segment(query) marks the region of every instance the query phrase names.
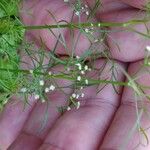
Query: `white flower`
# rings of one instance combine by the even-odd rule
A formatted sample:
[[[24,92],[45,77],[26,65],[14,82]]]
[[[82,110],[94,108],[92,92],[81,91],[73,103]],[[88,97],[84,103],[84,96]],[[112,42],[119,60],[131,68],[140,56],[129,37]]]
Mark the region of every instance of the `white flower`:
[[[77,11],[74,13],[78,16],[81,14],[79,13],[81,12]]]
[[[47,73],[50,75],[52,75],[52,72],[50,71]]]
[[[102,24],[98,23],[98,27],[102,26],[100,25]]]
[[[3,102],[4,105],[8,103],[8,99],[7,99],[4,101]]]
[[[85,72],[83,71],[81,71],[81,74],[85,74]]]
[[[45,89],[45,93],[48,93],[50,90],[47,86]]]
[[[76,56],[76,59],[80,59],[80,57],[78,56]]]
[[[81,70],[82,68],[81,64],[79,63],[78,63],[74,65],[78,66],[78,69]]]
[[[47,101],[44,99],[41,100],[42,104],[43,103]]]
[[[85,31],[87,34],[89,31],[89,29],[86,28]]]
[[[69,0],[64,0],[64,2],[69,2]]]
[[[85,8],[89,8],[88,7],[85,3]]]
[[[77,79],[77,81],[81,81],[81,76],[78,76]]]
[[[84,87],[80,87],[80,90],[84,89],[82,88]]]
[[[74,92],[72,95],[73,98],[76,98],[76,94]]]
[[[88,70],[88,66],[86,64],[84,68],[86,70]]]
[[[22,93],[28,92],[27,91],[27,87],[26,89],[25,87],[20,90]]]
[[[89,11],[86,11],[86,15],[89,15]]]
[[[49,90],[54,91],[55,90],[55,86],[54,85],[50,85]]]
[[[77,94],[76,97],[77,100],[79,98],[79,94]]]
[[[150,52],[150,46],[146,46],[146,50]]]
[[[39,81],[40,86],[43,86],[44,85],[44,81],[42,80]]]
[[[98,39],[96,39],[95,38],[94,43],[98,42]]]
[[[69,66],[67,69],[67,71],[70,71],[71,70]]]
[[[88,71],[91,71],[93,69],[89,68]]]
[[[83,92],[81,95],[82,99],[85,95]]]
[[[68,106],[67,109],[67,111],[70,111],[71,109],[72,108]]]
[[[41,97],[37,94],[34,96],[35,100],[39,99]]]
[[[86,78],[85,83],[86,84],[88,85],[89,82]]]
[[[91,24],[92,28],[94,25],[92,22]]]
[[[78,100],[77,105],[77,109],[79,109],[81,104],[80,103]]]
[[[104,40],[105,39],[100,39],[100,42],[103,42]]]
[[[33,70],[29,70],[30,73],[33,74]]]

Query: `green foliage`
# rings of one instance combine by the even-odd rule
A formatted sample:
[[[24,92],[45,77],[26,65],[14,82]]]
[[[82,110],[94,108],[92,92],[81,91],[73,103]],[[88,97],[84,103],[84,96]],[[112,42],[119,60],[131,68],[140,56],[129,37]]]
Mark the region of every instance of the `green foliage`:
[[[11,16],[17,16],[18,14],[18,5],[20,1],[21,0],[1,0],[0,3],[0,18],[4,17],[8,16],[6,17]]]
[[[14,70],[18,69],[19,65],[19,60],[18,49],[20,44],[21,44],[24,34],[24,30],[20,21],[18,17],[18,5],[20,0],[1,0],[0,3],[0,68],[6,70],[0,72],[0,109],[2,109],[3,105],[7,103],[8,98],[11,94],[15,92],[18,87],[19,82],[18,77],[19,77],[18,73],[8,71],[10,70],[8,69],[12,69]]]

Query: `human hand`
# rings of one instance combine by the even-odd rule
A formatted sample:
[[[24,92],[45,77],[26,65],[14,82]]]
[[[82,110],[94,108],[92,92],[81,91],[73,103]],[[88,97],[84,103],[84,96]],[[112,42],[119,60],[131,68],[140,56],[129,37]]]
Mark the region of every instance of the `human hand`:
[[[0,117],[0,146],[2,150],[9,149],[20,150],[38,150],[46,149],[51,150],[59,149],[70,150],[110,150],[114,149],[117,150],[122,148],[131,150],[137,146],[137,149],[144,150],[149,150],[149,145],[145,147],[140,144],[146,143],[145,138],[138,130],[138,120],[140,117],[140,124],[144,129],[148,128],[150,123],[148,118],[149,104],[147,100],[145,99],[139,102],[135,99],[134,90],[129,87],[115,86],[115,88],[110,84],[102,84],[98,86],[91,86],[84,88],[81,92],[86,95],[82,98],[77,99],[82,103],[79,109],[75,108],[69,111],[67,111],[62,115],[57,111],[56,106],[66,105],[66,101],[72,94],[74,89],[64,88],[65,94],[58,89],[52,92],[47,94],[50,104],[35,101],[33,96],[30,99],[30,105],[23,110],[23,102],[16,98],[6,106]],[[129,32],[121,31],[119,32],[110,32],[106,38],[106,45],[100,44],[99,49],[102,50],[106,48],[109,48],[111,55],[111,59],[116,59],[116,61],[107,60],[106,58],[96,60],[92,64],[96,71],[92,71],[87,74],[88,77],[119,81],[124,81],[125,77],[125,69],[131,77],[133,75],[137,82],[144,85],[148,85],[150,81],[149,78],[150,75],[143,69],[139,70],[143,63],[142,58],[143,60],[145,52],[144,50],[150,41],[133,32]],[[54,24],[46,10],[50,9],[58,20],[70,20],[72,14],[67,4],[60,0],[57,1],[51,0],[40,1],[38,0],[31,1],[26,1],[24,5],[25,9],[34,10],[32,15],[27,14],[23,14],[23,21],[29,25]],[[143,17],[145,13],[127,5],[120,1],[114,0],[103,0],[103,10],[98,9],[96,17],[98,21],[115,22],[123,22],[134,18],[135,17]],[[47,30],[41,30],[39,31],[31,31],[29,34],[33,40],[40,42],[39,35],[50,50],[54,47],[56,40]],[[75,55],[81,55],[90,45],[89,40],[82,34],[75,50]],[[67,45],[71,50],[71,42],[69,34],[69,31],[63,28],[62,33],[66,37]],[[63,80],[55,80],[59,86],[66,86],[71,84],[71,81]],[[66,70],[61,66],[53,67],[51,71],[56,74]],[[65,51],[63,46],[59,44],[56,53],[63,54],[69,54]],[[145,26],[142,24],[134,26],[138,31],[145,32],[146,30]],[[139,108],[139,118],[137,118],[137,104]],[[89,5],[92,6],[94,2],[89,0]],[[48,111],[45,120],[44,115],[46,110]],[[54,30],[55,34],[59,35],[58,30]],[[112,65],[114,62],[116,67],[112,69]],[[150,139],[149,131],[147,130],[147,135]],[[121,50],[119,51],[117,47],[116,42]],[[141,107],[146,109],[144,113],[141,108]],[[41,125],[44,125],[41,131]],[[144,92],[149,93],[146,89]],[[136,0],[135,3],[139,6]],[[77,34],[74,35],[77,39]],[[142,118],[140,116],[142,112]],[[114,28],[109,29],[114,30]]]

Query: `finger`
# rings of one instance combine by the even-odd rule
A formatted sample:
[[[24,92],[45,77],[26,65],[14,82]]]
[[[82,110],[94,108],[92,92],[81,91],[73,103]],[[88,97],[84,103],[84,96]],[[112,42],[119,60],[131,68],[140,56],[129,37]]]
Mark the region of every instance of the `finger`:
[[[110,27],[110,32],[107,37],[107,41],[110,49],[111,55],[114,58],[121,61],[130,62],[138,60],[144,58],[145,52],[145,48],[147,44],[148,46],[149,40],[149,39],[144,36],[140,35],[142,34],[137,34],[134,30],[144,34],[146,35],[147,33],[147,28],[149,28],[149,24],[139,24],[137,25],[133,25],[126,29],[127,28],[121,27]],[[100,17],[102,21],[111,22],[125,22],[131,20],[139,19],[143,20],[145,15],[144,12],[140,12],[135,9],[127,8],[129,9],[124,9],[111,11],[111,14],[108,10],[106,13],[103,13],[99,14]]]
[[[96,11],[96,18],[99,19],[100,19],[100,15],[98,14],[102,14],[105,13],[109,11],[110,12],[114,12],[112,11],[116,10],[120,11],[118,10],[129,8],[129,6],[121,1],[119,0],[101,0],[99,6]],[[83,0],[85,1],[85,5],[86,4],[90,7],[91,11],[95,6],[95,4],[96,4],[94,0],[90,1],[92,0]]]
[[[149,42],[149,40],[144,37],[132,31],[126,32],[128,31],[124,31],[125,29],[126,28],[116,27],[118,28],[110,27],[109,29],[113,32],[109,32],[107,38],[107,42],[110,50],[111,56],[109,56],[122,61],[128,62],[138,60],[145,57],[144,56],[145,52],[144,53],[145,47]],[[140,19],[141,19],[145,16],[144,12],[140,12],[137,10],[129,6],[124,4],[120,1],[116,0],[103,0],[97,11],[96,16],[98,19],[99,20],[106,22],[125,22],[129,20]],[[148,34],[147,33],[147,27],[143,24],[140,25],[132,26],[133,29],[142,33]],[[92,8],[93,7],[95,2],[93,1],[88,1],[88,2]],[[130,55],[127,54],[131,53],[130,54]]]
[[[134,89],[129,87],[125,87],[122,97],[122,101],[121,105],[116,113],[116,114],[112,123],[105,137],[102,145],[100,148],[100,150],[112,148],[113,149],[137,149],[148,150],[150,147],[147,140],[150,138],[150,133],[149,128],[150,124],[149,113],[150,109],[149,108],[149,103],[145,96],[141,94],[136,95]],[[129,66],[129,75],[134,78],[136,82],[145,86],[149,86],[150,80],[148,70],[150,70],[145,68],[139,69],[143,66],[143,61],[139,61],[139,62],[134,63]],[[147,90],[144,90],[145,94],[149,94],[150,90],[146,89]]]
[[[19,8],[20,6],[19,12],[20,10],[20,17],[23,23],[26,24],[31,25],[32,18],[33,20],[34,18],[33,13],[33,9],[39,2],[39,0],[31,0],[33,1],[26,0],[28,1],[23,1],[21,2]]]
[[[0,115],[0,145],[0,149],[7,149],[12,143],[19,134],[26,120],[34,105],[35,101],[30,101],[30,106],[24,108],[24,103],[22,99],[17,97],[16,98],[12,98],[8,101],[10,101],[7,105],[4,110]]]
[[[19,134],[21,131],[28,117],[34,106],[36,102],[36,100],[31,96],[28,97],[28,105],[27,103],[24,99],[24,97],[19,96],[19,94],[18,92],[18,96],[15,96],[9,99],[9,103],[6,106],[4,110],[0,115],[0,130],[1,134],[0,135],[0,148],[5,149],[7,149],[13,142]],[[31,61],[31,57],[29,55],[25,54],[25,50],[21,50],[20,57],[20,68],[26,70],[33,69],[34,65],[33,65],[33,61]],[[46,64],[48,60],[45,57],[43,63],[43,64],[45,63]],[[39,56],[34,53],[36,55],[34,58],[38,59]],[[36,62],[34,63],[35,65],[36,63]],[[31,48],[30,50],[32,51]]]
[[[23,98],[16,96],[15,96],[11,98],[10,97],[9,102],[4,109],[4,110],[0,115],[0,140],[0,148],[3,149],[7,149],[13,142],[19,134],[27,118],[33,107],[35,103],[35,101],[31,96],[29,102],[27,102],[31,105],[27,105],[27,107],[24,106],[26,106],[24,100]],[[20,63],[22,69],[23,68],[28,68],[26,64],[22,65]],[[24,60],[28,62],[28,57]],[[24,59],[22,56],[22,60]]]
[[[116,93],[111,85],[106,85],[103,89],[103,90],[98,89],[103,87],[92,86],[85,89],[85,96],[86,97],[79,101],[81,101],[81,107],[78,109],[72,109],[71,111],[67,112],[59,119],[57,121],[54,125],[52,129],[40,149],[40,150],[45,149],[50,149],[48,150],[55,149],[67,149],[71,150],[76,149],[80,150],[87,149],[85,150],[97,149],[99,143],[102,139],[113,116],[117,108],[119,101],[119,95]],[[105,68],[104,66],[105,62],[104,60],[98,60],[100,61],[96,61],[94,66],[99,70],[95,72],[93,70],[91,73],[91,77],[99,77],[100,69],[101,71],[102,79],[104,79],[104,76],[110,78],[111,73],[110,68],[112,67],[111,62],[107,64],[106,64]],[[119,73],[116,80],[122,80],[123,76],[123,75]],[[96,90],[100,90],[98,94],[96,96]],[[120,87],[117,89],[120,91]],[[107,75],[105,71],[107,71]]]
[[[56,79],[58,80],[53,81],[53,83],[47,83],[48,85],[51,84],[55,85],[56,89],[54,91],[47,93],[48,103],[44,103],[44,104],[40,102],[37,103],[25,124],[23,129],[22,130],[22,131],[15,141],[11,146],[9,149],[13,149],[17,150],[22,149],[25,147],[29,150],[38,149],[39,145],[40,146],[46,135],[53,125],[57,119],[57,118],[61,116],[61,114],[58,110],[57,108],[60,107],[67,105],[68,100],[72,92],[72,88],[69,86],[73,83],[71,81]],[[63,66],[58,66],[51,69],[52,74],[56,74],[55,75],[62,72],[67,73]]]
[[[29,25],[43,25],[52,24],[56,24],[60,21],[65,20],[69,22],[70,19],[71,21],[71,13],[72,15],[71,9],[69,9],[65,3],[61,1],[48,0],[44,0],[46,1],[41,1],[37,3],[33,8],[32,6],[32,15],[34,19],[31,19],[30,22],[31,22]],[[43,42],[51,51],[54,48],[57,41],[59,37],[59,35],[63,35],[64,36],[65,31],[66,33],[66,29],[56,29],[51,31],[53,31],[53,35],[49,29],[47,30],[40,30],[32,31],[30,32],[39,42],[41,37]],[[63,44],[61,44],[61,42],[58,42],[57,53],[62,53],[64,54]],[[27,24],[28,26],[28,19],[26,22],[26,17],[25,19],[23,14],[24,21],[26,25]],[[25,3],[27,5],[24,5],[25,8],[29,5]],[[27,15],[26,13],[25,15]],[[63,42],[65,41],[61,41]]]
[[[131,5],[131,6],[144,9],[147,4],[148,4],[149,0],[135,0],[129,1],[131,0],[120,0],[127,4]]]
[[[48,30],[41,29],[43,30],[30,31],[30,32],[34,38],[38,41],[37,43],[41,42],[41,38],[43,42],[46,45],[47,49],[52,50],[55,48],[55,53],[64,55],[82,55],[91,45],[95,40],[95,39],[99,38],[100,40],[100,33],[92,33],[90,35],[90,28],[88,34],[89,35],[91,36],[87,36],[87,33],[83,30],[85,29],[77,30],[63,28],[63,29],[58,28],[56,29],[51,29],[53,30],[47,29]],[[72,22],[73,23],[84,22],[88,21],[87,19],[88,15],[85,14],[85,10],[80,14],[78,15],[72,8],[72,7],[62,1],[47,0],[45,1],[41,1],[33,7],[32,8],[32,13],[33,19],[29,17],[29,20],[26,16],[29,14],[22,14],[22,17],[26,25],[49,25],[68,22],[68,23]],[[103,50],[104,46],[100,43],[97,49]],[[92,19],[91,22],[96,22],[96,19]],[[23,6],[25,7],[26,8],[29,5],[27,4]],[[84,44],[80,44],[82,43],[80,41],[84,42]]]

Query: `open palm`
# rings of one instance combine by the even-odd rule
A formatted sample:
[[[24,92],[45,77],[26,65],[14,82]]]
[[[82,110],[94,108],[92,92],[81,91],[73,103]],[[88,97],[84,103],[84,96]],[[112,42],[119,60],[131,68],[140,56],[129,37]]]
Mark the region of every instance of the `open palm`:
[[[126,87],[125,88],[117,87],[118,94],[112,85],[108,84],[109,85],[101,85],[102,90],[97,95],[97,86],[91,86],[83,89],[84,97],[79,99],[81,106],[79,109],[74,109],[67,111],[62,115],[57,111],[57,107],[65,104],[67,99],[73,93],[73,89],[67,88],[62,89],[68,94],[63,93],[58,89],[57,89],[47,95],[50,101],[50,105],[36,101],[32,97],[30,100],[30,105],[24,108],[23,102],[17,98],[12,99],[0,116],[0,149],[19,150],[84,150],[118,150],[120,149],[131,150],[135,148],[141,150],[146,150],[150,149],[149,145],[144,146],[146,143],[145,137],[138,130],[136,125],[137,119],[137,107],[139,107],[139,114],[141,105],[145,107],[147,111],[142,113],[141,124],[144,129],[148,128],[150,124],[147,114],[149,108],[149,104],[146,99],[136,105],[134,92],[132,88]],[[131,32],[119,31],[121,32],[109,32],[106,42],[111,54],[112,59],[114,59],[117,66],[115,72],[117,81],[125,81],[125,76],[122,70],[126,70],[129,74],[131,76],[135,74],[138,78],[137,82],[147,85],[150,83],[150,75],[146,73],[144,69],[136,74],[142,64],[145,53],[144,50],[150,41],[135,33]],[[48,12],[44,10],[50,10],[55,16],[57,20],[64,20],[69,21],[71,17],[70,9],[66,3],[62,0],[32,0],[24,1],[22,18],[25,24],[31,25],[52,24],[55,22],[50,18]],[[134,17],[139,19],[143,17],[145,12],[133,7],[131,6],[142,7],[146,1],[135,0],[131,2],[124,0],[103,0],[103,9],[98,10],[94,21],[121,22],[133,19]],[[104,65],[104,67],[99,76],[93,72],[91,72],[86,76],[103,79],[112,79],[112,66],[111,62],[104,59],[99,59],[94,62],[94,68],[101,69]],[[56,39],[45,30],[29,32],[30,38],[38,43],[40,37],[44,40],[48,49],[53,49]],[[81,36],[76,48],[75,53],[77,55],[81,55],[81,53],[89,47],[89,41],[83,36]],[[67,42],[67,46],[71,48],[71,43],[68,31],[65,29],[62,31],[65,36]],[[55,81],[61,86],[69,85],[72,81],[62,80]],[[142,32],[146,32],[146,27],[143,24],[137,25],[134,28]],[[64,70],[63,66],[58,67],[54,67],[51,71],[56,73]],[[62,55],[67,54],[59,44],[57,52]],[[86,0],[89,6],[93,6],[94,0]],[[32,15],[25,13],[29,8],[32,12]],[[46,118],[44,123],[44,117],[45,111],[48,111]],[[119,45],[120,51],[118,49],[113,40]],[[147,136],[150,138],[149,130],[147,129]],[[129,5],[125,4],[124,2],[131,4]],[[148,90],[144,92],[150,92]]]

